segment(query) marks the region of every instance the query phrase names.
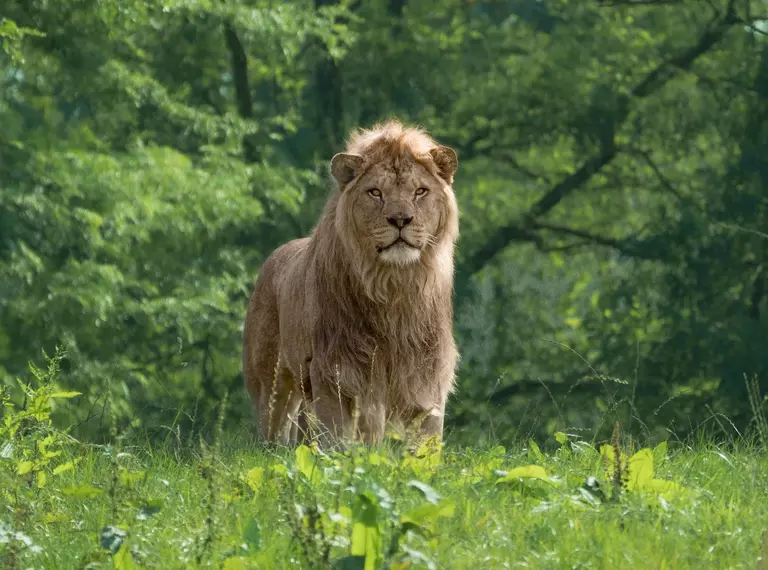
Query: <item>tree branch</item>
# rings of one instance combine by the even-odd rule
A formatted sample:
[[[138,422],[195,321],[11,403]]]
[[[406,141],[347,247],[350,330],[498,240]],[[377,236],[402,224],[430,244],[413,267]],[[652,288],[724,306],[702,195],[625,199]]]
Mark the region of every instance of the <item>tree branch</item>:
[[[674,196],[681,203],[690,203],[673,185],[666,177],[653,159],[650,152],[637,148],[628,147],[626,150],[628,154],[632,154],[641,157],[648,167],[652,170],[662,187]]]
[[[662,5],[682,4],[681,0],[614,0],[612,1],[604,0],[599,1],[601,7],[635,6]]]
[[[334,148],[344,139],[341,130],[343,126],[342,77],[336,62],[322,43],[319,47],[318,59],[315,68],[314,98],[316,105],[316,116],[315,120],[317,132],[324,136],[327,150]],[[314,0],[315,9],[318,10],[324,7],[338,4],[338,0]]]
[[[568,244],[552,246],[547,244],[542,235],[538,234],[536,245],[542,252],[565,251],[590,245],[596,245],[613,249],[621,254],[641,259],[656,260],[661,258],[642,249],[642,242],[629,237],[623,238],[612,238],[592,233],[588,231],[550,223],[535,222],[531,225],[531,229],[579,238],[581,241]]]
[[[623,253],[628,253],[632,249],[625,240],[621,240],[602,236],[578,229],[554,224],[536,222],[532,225],[532,229],[544,230],[563,235],[566,235],[580,238],[588,243],[598,245],[615,249]]]
[[[662,62],[645,76],[632,90],[629,96],[621,98],[609,130],[602,138],[600,148],[597,154],[587,159],[576,171],[559,182],[540,198],[523,217],[500,228],[481,246],[458,266],[457,271],[460,279],[466,279],[480,270],[500,252],[513,242],[525,241],[529,242],[537,240],[531,231],[535,219],[549,212],[570,194],[579,189],[618,155],[615,140],[616,130],[626,121],[630,113],[630,102],[632,98],[641,99],[654,94],[662,88],[682,70],[686,70],[699,58],[719,42],[733,25],[740,21],[730,4],[726,13],[701,35],[697,43],[686,50]]]
[[[239,115],[245,119],[251,119],[253,115],[253,106],[249,80],[247,55],[241,42],[232,24],[227,23],[224,30],[226,41],[230,54],[236,101]],[[243,149],[245,160],[252,163],[258,161],[258,150],[252,138],[246,136],[243,141]]]

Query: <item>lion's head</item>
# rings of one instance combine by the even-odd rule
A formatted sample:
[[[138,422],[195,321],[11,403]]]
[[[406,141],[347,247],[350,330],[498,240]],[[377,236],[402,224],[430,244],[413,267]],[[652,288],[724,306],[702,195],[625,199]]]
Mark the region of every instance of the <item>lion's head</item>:
[[[372,296],[383,297],[380,286],[376,292],[376,281],[392,282],[394,276],[410,279],[434,273],[436,269],[452,270],[452,267],[439,267],[450,261],[454,244],[458,236],[458,219],[457,206],[451,185],[457,166],[456,153],[450,148],[439,145],[420,129],[404,126],[395,120],[369,130],[362,130],[353,135],[345,151],[334,156],[331,162],[331,171],[338,185],[339,194],[335,203],[334,222],[336,231],[345,249],[364,279]]]

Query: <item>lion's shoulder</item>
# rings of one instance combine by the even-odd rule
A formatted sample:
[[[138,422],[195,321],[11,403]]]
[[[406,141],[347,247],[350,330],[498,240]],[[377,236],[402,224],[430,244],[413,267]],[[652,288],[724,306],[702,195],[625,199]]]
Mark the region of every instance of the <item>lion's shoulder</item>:
[[[259,276],[259,280],[263,281],[267,286],[278,294],[287,287],[294,273],[301,272],[301,266],[306,264],[305,260],[311,239],[306,237],[290,241],[276,248],[267,258],[262,265]]]

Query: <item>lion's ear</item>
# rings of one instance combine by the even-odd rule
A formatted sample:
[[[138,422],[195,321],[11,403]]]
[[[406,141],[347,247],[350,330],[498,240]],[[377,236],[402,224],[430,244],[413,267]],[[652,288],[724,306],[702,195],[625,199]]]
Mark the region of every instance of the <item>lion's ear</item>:
[[[456,152],[452,148],[442,145],[431,149],[430,154],[438,169],[440,176],[450,184],[453,182],[453,176],[457,169],[458,165],[458,160]]]
[[[363,164],[364,160],[362,156],[346,153],[338,153],[331,159],[331,171],[338,184],[339,190],[343,190],[346,185],[356,176]]]

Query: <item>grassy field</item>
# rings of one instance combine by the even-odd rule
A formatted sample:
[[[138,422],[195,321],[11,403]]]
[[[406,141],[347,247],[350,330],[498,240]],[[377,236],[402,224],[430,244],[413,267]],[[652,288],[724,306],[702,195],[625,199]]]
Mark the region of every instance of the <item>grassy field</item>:
[[[0,566],[5,569],[148,568],[337,568],[342,569],[479,568],[768,568],[768,456],[758,444],[721,447],[705,440],[689,446],[666,444],[641,449],[615,434],[612,442],[597,446],[561,432],[554,435],[543,452],[531,441],[514,448],[461,449],[428,444],[411,451],[395,439],[378,449],[352,447],[341,453],[324,453],[306,445],[292,449],[268,448],[221,434],[213,445],[149,444],[133,432],[114,433],[116,445],[98,446],[76,442],[52,426],[48,413],[52,402],[76,396],[47,387],[31,392],[23,410],[6,399],[0,432]]]

